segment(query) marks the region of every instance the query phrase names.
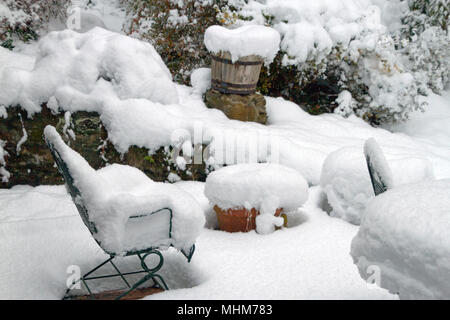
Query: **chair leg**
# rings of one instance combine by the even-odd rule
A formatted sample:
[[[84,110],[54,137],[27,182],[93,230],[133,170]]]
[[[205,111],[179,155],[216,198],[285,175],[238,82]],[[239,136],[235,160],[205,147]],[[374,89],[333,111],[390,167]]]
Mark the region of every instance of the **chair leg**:
[[[120,300],[121,299],[136,289],[144,283],[151,279],[157,284],[164,290],[169,290],[168,286],[162,276],[156,273],[162,268],[164,263],[164,259],[160,251],[156,250],[152,250],[141,256],[139,253],[138,256],[141,262],[142,267],[147,273],[143,278],[138,281],[128,290],[117,297],[116,300]],[[150,255],[155,255],[159,257],[159,262],[157,266],[153,268],[148,268],[145,262],[146,257]]]
[[[77,283],[82,282],[86,287],[86,288],[91,296],[92,294],[92,292],[87,284],[86,280],[85,279],[91,274],[109,262],[111,262],[114,258],[114,256],[110,256],[110,257],[95,267],[85,274],[79,279],[77,281],[73,282],[71,286],[66,290],[65,295],[63,299],[68,299],[68,294],[74,287]]]
[[[89,271],[76,281],[66,290],[64,298],[65,300],[70,298],[69,294],[77,283],[82,282],[85,286],[90,296],[94,296],[87,283],[90,280],[114,277],[121,277],[129,289],[116,298],[117,300],[122,298],[149,280],[152,279],[154,283],[164,290],[169,290],[168,286],[162,276],[156,273],[162,268],[164,261],[163,256],[159,250],[152,249],[142,254],[136,254],[140,260],[142,270],[133,272],[122,273],[112,261],[116,256],[111,256],[103,262]],[[95,276],[88,277],[93,273],[108,263],[110,263],[118,274]],[[139,273],[147,273],[144,277],[139,280],[132,286],[127,281],[124,276],[131,274],[136,274]],[[150,255],[156,255],[159,260],[157,266],[153,268],[149,268],[145,262],[145,259]]]

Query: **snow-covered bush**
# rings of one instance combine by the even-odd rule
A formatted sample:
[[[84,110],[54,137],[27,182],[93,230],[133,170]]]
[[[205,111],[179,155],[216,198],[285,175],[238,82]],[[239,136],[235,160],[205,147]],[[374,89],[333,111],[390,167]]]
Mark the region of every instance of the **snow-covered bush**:
[[[41,28],[52,19],[59,18],[65,16],[67,8],[71,1],[55,0],[4,0],[0,5],[0,42],[3,47],[13,48],[13,40],[17,38],[23,41],[28,41],[32,39],[36,39]]]
[[[374,125],[405,120],[411,111],[424,108],[419,98],[430,87],[436,92],[441,91],[448,79],[448,38],[444,37],[448,23],[448,2],[441,0],[420,1],[386,0],[320,0],[312,2],[305,0],[268,0],[264,1],[248,0],[184,0],[149,1],[121,0],[128,7],[129,23],[124,29],[130,34],[151,42],[166,62],[176,81],[188,84],[191,70],[209,65],[210,58],[203,44],[203,35],[206,28],[214,24],[225,25],[233,27],[245,24],[258,24],[274,27],[281,35],[281,50],[269,68],[263,67],[258,88],[265,95],[282,96],[299,104],[312,114],[335,112],[345,116],[355,114]],[[414,41],[406,39],[406,30],[421,29]],[[345,106],[338,95],[344,91],[351,93],[346,95]],[[442,31],[430,30],[425,33],[426,25],[434,26]]]
[[[85,33],[80,33],[70,30],[49,33],[39,41],[38,61],[33,70],[17,70],[0,74],[0,105],[10,106],[19,105],[28,112],[29,117],[42,110],[42,104],[56,99],[57,103],[52,103],[57,108],[58,104],[74,111],[79,111],[89,106],[90,111],[95,111],[103,103],[97,104],[103,95],[117,97],[121,99],[141,98],[164,104],[178,103],[178,96],[171,75],[161,58],[151,44],[100,28],[95,28]]]
[[[409,67],[414,73],[421,86],[421,90],[426,94],[428,87],[437,93],[441,93],[450,83],[450,42],[449,25],[450,3],[444,0],[409,0],[410,10],[402,19],[404,24],[398,35],[399,46],[407,58],[407,63]]]
[[[405,120],[410,112],[421,107],[418,97],[420,92],[415,78],[403,64],[401,54],[396,48],[394,39],[389,32],[381,17],[380,1],[333,1],[323,0],[312,3],[308,1],[280,1],[268,0],[263,4],[252,0],[240,8],[240,14],[252,20],[252,23],[269,24],[279,31],[282,37],[280,56],[263,75],[261,87],[265,94],[280,94],[301,104],[306,104],[309,111],[315,113],[335,111],[345,116],[353,113],[376,125],[387,122]],[[351,106],[335,108],[340,102],[335,100],[344,89],[352,95],[348,100]]]
[[[10,174],[6,169],[5,167],[6,165],[5,157],[8,156],[8,153],[4,148],[6,144],[6,142],[0,139],[0,181],[6,183],[4,182],[8,182],[10,175]]]
[[[127,9],[128,15],[127,23],[124,27],[125,32],[130,35],[149,42],[155,47],[174,76],[175,80],[188,85],[192,69],[211,65],[209,54],[203,44],[204,32],[210,25],[222,24],[229,16],[220,16],[222,8],[227,8],[227,0],[166,0],[162,1],[156,0],[145,1],[137,0],[120,0]]]

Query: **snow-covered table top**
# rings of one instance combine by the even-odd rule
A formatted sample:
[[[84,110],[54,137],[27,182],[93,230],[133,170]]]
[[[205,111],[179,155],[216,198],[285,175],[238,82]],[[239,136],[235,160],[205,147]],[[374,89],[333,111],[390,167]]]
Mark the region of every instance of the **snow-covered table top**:
[[[231,54],[233,63],[239,59],[239,58],[251,55],[258,55],[264,59],[266,63],[272,62],[278,52],[280,43],[280,34],[272,28],[259,25],[247,25],[234,29],[229,29],[219,26],[212,26],[207,29],[205,33],[205,38],[204,42],[207,49],[212,53],[227,52]]]
[[[301,174],[295,170],[278,164],[260,163],[258,164],[240,164],[225,167],[211,173],[206,180],[205,189],[205,194],[212,204],[217,205],[223,209],[234,208],[245,208],[249,209],[254,208],[258,210],[262,213],[268,213],[273,215],[277,208],[282,208],[286,211],[291,211],[297,209],[305,203],[308,197],[308,184]]]

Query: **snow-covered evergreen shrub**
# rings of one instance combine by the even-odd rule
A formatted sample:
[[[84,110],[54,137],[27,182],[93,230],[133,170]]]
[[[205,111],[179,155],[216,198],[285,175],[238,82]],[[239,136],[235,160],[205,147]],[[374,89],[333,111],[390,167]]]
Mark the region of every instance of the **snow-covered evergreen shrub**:
[[[210,25],[223,24],[229,19],[233,18],[226,13],[221,14],[228,4],[228,0],[151,0],[147,1],[137,0],[120,0],[126,6],[128,15],[128,23],[124,28],[126,33],[134,37],[150,42],[159,53],[177,81],[189,85],[190,74],[193,69],[210,65],[210,60],[209,54],[203,44],[204,32]]]
[[[440,93],[449,85],[450,79],[450,40],[449,25],[450,3],[448,0],[409,0],[410,11],[402,18],[404,24],[398,36],[399,46],[407,58],[407,63],[409,67],[414,73],[416,79],[419,83],[421,91],[426,94],[429,88],[436,93]]]
[[[0,4],[0,44],[5,47],[12,48],[14,39],[19,39],[23,41],[28,41],[37,38],[40,29],[53,18],[59,18],[65,16],[67,8],[71,1],[59,0],[3,0]]]
[[[380,8],[368,2],[360,3],[356,1],[339,1],[333,2],[322,0],[316,6],[305,1],[293,2],[280,2],[269,0],[263,4],[252,1],[240,8],[240,14],[248,17],[257,23],[270,25],[279,31],[282,36],[281,52],[269,70],[262,72],[262,91],[267,94],[280,94],[303,105],[312,113],[336,112],[346,116],[353,113],[376,125],[388,122],[405,120],[410,112],[422,107],[419,100],[419,85],[413,74],[403,62],[402,53],[395,46],[396,42],[382,22]],[[337,100],[343,89],[351,93],[351,108],[336,107],[341,104]]]
[[[281,33],[282,39],[281,50],[271,65],[263,68],[258,86],[262,94],[283,97],[299,104],[311,113],[336,112],[345,116],[356,114],[374,125],[405,120],[410,112],[422,108],[419,97],[431,88],[436,92],[442,91],[449,79],[448,54],[448,0],[369,0],[365,1],[317,0],[315,4],[309,1],[245,0],[148,0],[121,0],[127,7],[130,19],[125,29],[129,34],[152,43],[160,54],[178,82],[188,84],[191,70],[210,64],[209,54],[203,44],[204,29],[213,24],[225,25],[260,24],[271,26]],[[400,9],[397,17],[389,12],[390,19],[403,26],[401,30],[391,28],[385,20],[386,10]],[[345,109],[339,94],[347,90]]]

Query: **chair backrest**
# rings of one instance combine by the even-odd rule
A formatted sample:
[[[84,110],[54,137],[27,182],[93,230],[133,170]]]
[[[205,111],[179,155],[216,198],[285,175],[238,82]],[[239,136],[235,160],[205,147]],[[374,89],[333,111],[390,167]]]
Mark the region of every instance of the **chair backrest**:
[[[67,165],[64,161],[54,144],[50,142],[46,137],[45,139],[46,143],[48,146],[57,166],[58,170],[63,177],[65,182],[66,188],[72,199],[84,223],[92,234],[97,233],[97,229],[94,223],[89,220],[89,214],[81,193],[79,189],[74,185],[74,180],[69,169]]]
[[[388,164],[381,149],[375,139],[371,138],[372,139],[367,140],[364,147],[364,151],[370,177],[374,192],[376,196],[386,191],[392,187],[392,175]]]

